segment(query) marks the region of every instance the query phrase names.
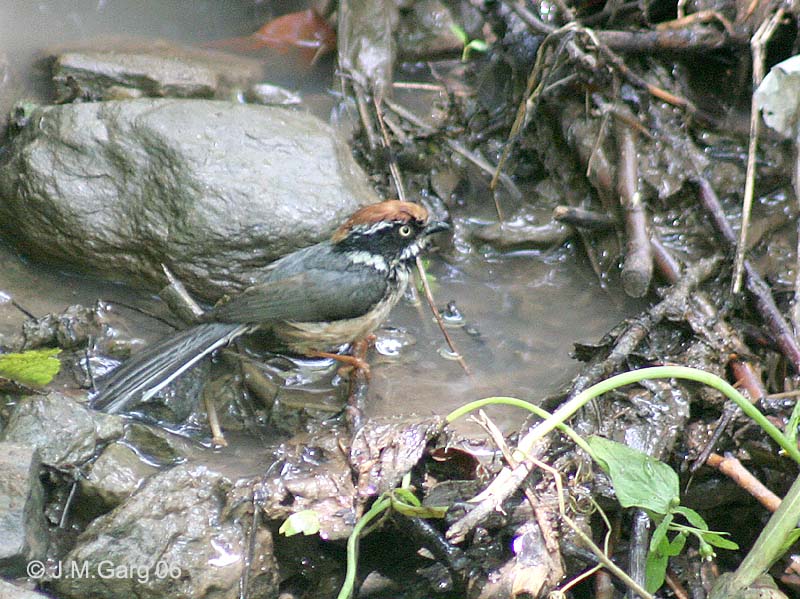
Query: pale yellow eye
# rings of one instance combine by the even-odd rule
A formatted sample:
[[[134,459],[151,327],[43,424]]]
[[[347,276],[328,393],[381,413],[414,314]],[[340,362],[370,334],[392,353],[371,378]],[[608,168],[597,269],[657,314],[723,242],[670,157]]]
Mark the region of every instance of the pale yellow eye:
[[[403,237],[410,237],[413,231],[411,226],[409,225],[402,225],[399,230],[399,234]]]

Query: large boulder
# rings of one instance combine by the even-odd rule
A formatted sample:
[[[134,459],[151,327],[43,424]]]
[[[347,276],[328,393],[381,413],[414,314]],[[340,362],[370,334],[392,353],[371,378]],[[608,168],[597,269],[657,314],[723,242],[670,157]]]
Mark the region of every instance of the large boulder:
[[[348,148],[327,125],[311,115],[281,108],[201,100],[146,99],[40,107],[34,111],[28,124],[12,142],[0,170],[0,224],[30,256],[64,262],[110,277],[155,288],[164,284],[162,262],[199,297],[212,300],[245,287],[258,278],[259,269],[280,256],[325,238],[358,207],[378,200]]]
[[[123,504],[111,512],[96,519],[78,538],[75,546],[64,559],[63,564],[82,564],[89,576],[59,577],[53,584],[59,596],[71,598],[93,597],[98,599],[122,597],[153,598],[235,599],[243,595],[251,597],[277,597],[278,571],[272,548],[272,536],[267,528],[259,528],[254,539],[247,536],[252,518],[233,509],[228,497],[234,483],[218,473],[203,466],[186,464],[174,467],[149,479],[144,486]],[[248,586],[240,591],[240,583],[247,568]]]

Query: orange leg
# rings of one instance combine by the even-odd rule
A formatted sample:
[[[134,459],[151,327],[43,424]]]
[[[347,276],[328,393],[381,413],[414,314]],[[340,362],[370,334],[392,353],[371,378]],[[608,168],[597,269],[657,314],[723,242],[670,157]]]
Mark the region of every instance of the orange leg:
[[[369,376],[370,368],[366,360],[366,349],[358,356],[338,354],[313,350],[306,352],[307,355],[311,357],[317,357],[331,359],[342,363],[354,369],[360,370]]]

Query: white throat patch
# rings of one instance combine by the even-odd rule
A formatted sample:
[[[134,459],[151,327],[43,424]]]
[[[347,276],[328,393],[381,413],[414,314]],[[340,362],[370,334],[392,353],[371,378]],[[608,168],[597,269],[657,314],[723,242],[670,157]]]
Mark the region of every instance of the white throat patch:
[[[372,267],[381,272],[388,272],[388,266],[385,260],[381,255],[372,253],[365,251],[358,251],[356,252],[349,252],[347,255],[350,261],[355,264],[363,264]]]
[[[414,258],[421,253],[425,243],[424,239],[418,240],[404,248],[400,256],[400,261],[406,261]]]

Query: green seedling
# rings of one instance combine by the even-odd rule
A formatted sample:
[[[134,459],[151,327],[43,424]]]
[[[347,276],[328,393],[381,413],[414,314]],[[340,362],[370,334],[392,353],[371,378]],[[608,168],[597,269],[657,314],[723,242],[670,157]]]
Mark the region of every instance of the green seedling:
[[[479,52],[486,52],[488,49],[488,44],[483,40],[476,39],[470,40],[468,35],[462,27],[456,24],[451,24],[450,29],[460,41],[463,47],[461,59],[465,63],[469,58],[470,53],[474,51]]]

